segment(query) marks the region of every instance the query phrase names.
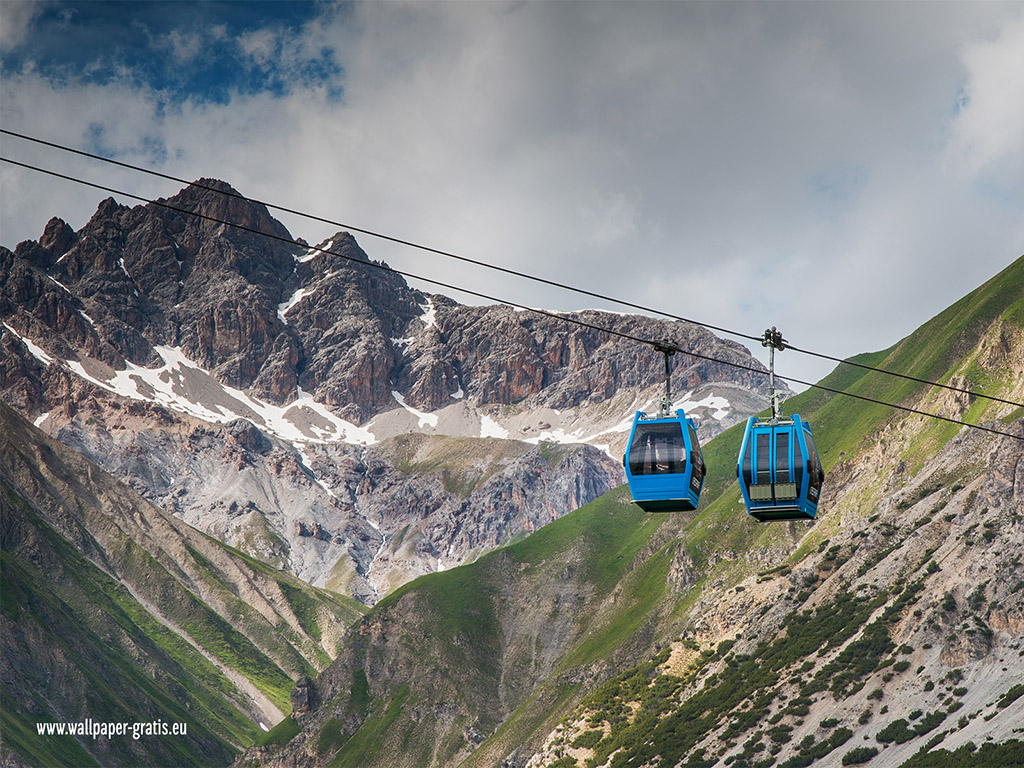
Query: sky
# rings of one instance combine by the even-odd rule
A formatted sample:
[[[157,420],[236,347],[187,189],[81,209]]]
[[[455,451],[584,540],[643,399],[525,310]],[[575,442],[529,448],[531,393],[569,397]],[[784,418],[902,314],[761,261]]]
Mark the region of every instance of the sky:
[[[776,325],[794,345],[839,357],[886,348],[1024,254],[1024,3],[702,2],[24,2],[0,1],[0,127],[184,178],[220,178],[248,196],[755,336]],[[37,238],[53,215],[80,229],[107,193],[0,162],[0,245]],[[369,256],[405,270],[530,306],[558,310],[623,307],[488,271],[364,235],[356,237]],[[149,198],[170,197],[182,186],[2,135],[0,155]],[[786,350],[775,358],[778,373],[816,382],[833,364]],[[294,236],[317,244],[338,228],[276,212]],[[478,299],[413,282],[469,304]],[[765,362],[765,350],[744,341]]]

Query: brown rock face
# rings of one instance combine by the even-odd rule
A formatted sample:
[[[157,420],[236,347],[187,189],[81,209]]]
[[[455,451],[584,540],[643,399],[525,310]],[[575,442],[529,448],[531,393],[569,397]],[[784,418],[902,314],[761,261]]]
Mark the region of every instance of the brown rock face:
[[[39,241],[22,243],[15,252],[0,251],[5,280],[0,299],[0,315],[69,358],[77,348],[118,370],[126,359],[141,366],[159,363],[153,345],[180,346],[187,357],[228,384],[277,403],[290,402],[300,387],[358,424],[397,405],[390,392],[397,389],[414,408],[432,412],[448,404],[458,389],[479,404],[528,405],[566,408],[607,399],[625,388],[645,387],[662,376],[659,356],[606,333],[499,306],[467,307],[413,290],[384,264],[370,261],[349,233],[339,233],[316,249],[296,243],[263,206],[229,196],[238,194],[223,182],[203,179],[162,204],[129,208],[105,199],[87,225],[77,233],[61,220],[51,219]],[[574,314],[590,324],[645,338],[671,337],[684,347],[725,359],[751,359],[739,345],[723,342],[702,329],[676,323],[596,312]],[[755,390],[764,387],[760,377],[712,363],[691,361],[676,365],[675,386],[692,388],[710,380],[730,381]],[[432,305],[431,323],[424,313]]]

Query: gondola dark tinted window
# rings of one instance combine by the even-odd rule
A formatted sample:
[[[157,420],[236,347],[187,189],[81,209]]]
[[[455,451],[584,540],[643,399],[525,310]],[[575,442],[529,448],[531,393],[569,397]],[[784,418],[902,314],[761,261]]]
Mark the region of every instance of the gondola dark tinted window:
[[[809,470],[810,474],[809,491],[809,495],[813,494],[813,498],[816,500],[824,478],[824,472],[812,437],[809,432],[805,432],[804,435],[807,445],[809,453]]]
[[[691,448],[690,460],[693,466],[691,478],[691,489],[695,492],[699,493],[702,483],[705,471],[705,465],[697,435],[693,427],[688,424],[687,427],[692,449]]]
[[[648,425],[641,424],[637,425],[629,453],[629,467],[632,475],[640,475],[682,473],[686,468],[686,449],[680,423],[657,423]]]
[[[776,461],[775,465],[776,473],[776,482],[787,482],[789,479],[789,440],[790,434],[788,431],[778,430],[775,435],[776,441]]]
[[[757,472],[757,480],[758,484],[767,484],[771,483],[771,454],[770,450],[771,434],[767,432],[761,432],[756,434]]]

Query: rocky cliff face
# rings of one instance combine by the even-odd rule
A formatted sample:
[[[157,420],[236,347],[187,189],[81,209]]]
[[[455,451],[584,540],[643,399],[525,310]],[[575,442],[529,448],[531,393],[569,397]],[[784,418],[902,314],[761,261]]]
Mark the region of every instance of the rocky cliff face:
[[[633,410],[652,407],[662,388],[660,355],[593,329],[502,307],[471,307],[411,289],[400,276],[368,258],[350,234],[341,232],[314,248],[296,240],[261,206],[237,199],[225,183],[203,179],[160,204],[129,208],[107,199],[80,232],[53,218],[40,238],[0,252],[0,393],[22,414],[131,484],[135,490],[209,533],[317,584],[339,588],[370,602],[405,579],[459,563],[546,523],[623,482],[619,460]],[[678,354],[672,380],[678,403],[699,419],[704,440],[765,405],[765,380],[755,373]],[[643,338],[671,338],[696,353],[758,367],[743,347],[686,324],[585,311],[572,318]],[[391,442],[411,432],[430,436],[413,457]]]
[[[234,547],[314,583],[370,602],[417,575],[447,568],[541,526],[605,492],[619,482],[619,471],[602,452],[590,446],[532,445],[518,441],[408,434],[369,447],[340,443],[297,446],[263,433],[245,419],[217,425],[169,414],[148,404],[105,397],[76,404],[73,418],[64,408],[51,412],[47,420],[56,437],[85,455],[105,457],[105,467],[167,510]]]
[[[661,380],[660,358],[600,332],[501,307],[467,307],[411,289],[400,276],[368,258],[350,234],[341,232],[315,248],[302,246],[262,207],[221,194],[238,194],[223,182],[203,180],[164,202],[171,210],[154,205],[126,208],[106,199],[82,231],[75,233],[59,219],[51,220],[39,241],[27,241],[0,256],[5,279],[0,315],[20,332],[64,360],[82,353],[119,370],[126,361],[151,367],[161,362],[154,346],[178,347],[186,358],[221,382],[278,405],[294,401],[298,387],[346,418],[362,425],[374,415],[396,408],[395,391],[413,408],[432,413],[465,396],[480,405],[521,403],[563,409],[606,400],[625,389],[640,390]],[[653,339],[670,336],[686,349],[732,361],[750,361],[744,349],[695,326],[587,311],[570,315],[616,331]],[[759,394],[765,384],[757,374],[691,361],[681,364],[675,375],[677,391],[691,391],[708,382],[728,382]],[[245,230],[212,222],[226,220]]]

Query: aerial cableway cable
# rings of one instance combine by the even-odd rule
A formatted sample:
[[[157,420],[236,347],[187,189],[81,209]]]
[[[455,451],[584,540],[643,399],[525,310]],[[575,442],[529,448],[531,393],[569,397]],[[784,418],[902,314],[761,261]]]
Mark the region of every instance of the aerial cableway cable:
[[[691,357],[732,367],[761,375],[768,375],[768,371],[732,361],[717,358],[682,348],[673,342],[647,339],[591,323],[559,313],[528,306],[506,299],[395,268],[380,262],[366,261],[332,250],[309,245],[300,241],[176,206],[162,200],[156,200],[1,156],[0,161],[151,205],[291,245],[331,255],[364,266],[368,266],[439,287],[460,292],[493,302],[652,347],[660,351],[666,347]],[[792,377],[775,374],[775,378],[797,384],[952,423],[1023,441],[1023,437],[1011,433],[898,404],[888,402]],[[1004,401],[1011,405],[1024,406],[1010,401]]]
[[[688,323],[721,333],[760,343],[762,337],[725,328],[556,281],[364,228],[355,226],[298,210],[248,197],[239,193],[205,185],[197,181],[193,182],[168,174],[23,134],[0,128],[1,133],[106,163],[263,206],[270,209],[294,215],[411,248],[482,267],[506,274],[644,312]],[[1024,404],[979,392],[853,361],[787,344],[787,348],[799,353],[838,363],[907,380],[921,384],[1023,408]]]
[[[676,320],[686,322],[723,333],[759,342],[761,338],[704,323],[695,320],[656,310],[637,304],[527,273],[389,235],[377,231],[366,229],[294,209],[248,197],[236,192],[224,190],[131,164],[0,128],[2,133],[75,154],[146,174],[264,206],[270,209],[290,214],[401,245],[479,266],[513,276],[646,312],[651,312]]]

